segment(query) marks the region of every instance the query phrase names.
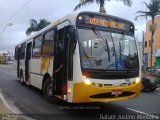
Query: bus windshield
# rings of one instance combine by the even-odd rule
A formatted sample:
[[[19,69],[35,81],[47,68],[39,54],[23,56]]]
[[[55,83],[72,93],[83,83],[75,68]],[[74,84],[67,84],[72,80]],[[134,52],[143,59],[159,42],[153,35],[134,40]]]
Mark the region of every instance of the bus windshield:
[[[136,44],[134,38],[134,37],[122,34],[117,33],[113,33],[105,31],[88,29],[78,29],[79,39],[80,52],[81,60],[81,64],[83,69],[90,69],[109,70],[133,70],[138,69],[139,65],[138,60],[138,54]]]

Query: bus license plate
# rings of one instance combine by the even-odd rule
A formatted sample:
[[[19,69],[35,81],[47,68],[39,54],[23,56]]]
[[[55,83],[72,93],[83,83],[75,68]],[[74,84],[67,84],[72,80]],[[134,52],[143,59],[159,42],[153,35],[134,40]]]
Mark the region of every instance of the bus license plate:
[[[113,90],[111,94],[114,95],[121,95],[122,94],[122,90]]]

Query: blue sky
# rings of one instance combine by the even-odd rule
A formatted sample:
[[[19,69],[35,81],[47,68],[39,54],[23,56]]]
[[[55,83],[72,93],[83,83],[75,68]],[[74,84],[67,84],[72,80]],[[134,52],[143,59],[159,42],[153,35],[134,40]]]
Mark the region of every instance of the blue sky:
[[[46,19],[51,22],[64,16],[72,12],[73,12],[74,7],[78,4],[79,0],[0,0],[0,12],[1,16],[0,21],[0,33],[2,32],[5,27],[8,23],[13,23],[13,25],[9,27],[9,25],[5,30],[0,36],[0,49],[4,49],[13,50],[15,45],[22,41],[27,37],[25,34],[26,29],[29,27],[29,20],[33,18],[37,20],[45,18]],[[142,38],[142,31],[145,31],[145,27],[146,21],[145,19],[138,19],[138,21],[135,21],[134,19],[136,15],[136,11],[141,10],[145,10],[144,4],[142,4],[142,0],[133,0],[133,4],[132,7],[130,7],[124,6],[122,2],[106,2],[105,9],[106,7],[107,14],[108,14],[124,18],[134,22],[137,30],[135,35],[137,38],[137,35],[140,42]],[[95,4],[85,6],[78,10],[79,11],[95,11],[95,12],[99,11],[99,6]],[[144,1],[149,2],[149,0]],[[20,10],[18,9],[23,8]]]

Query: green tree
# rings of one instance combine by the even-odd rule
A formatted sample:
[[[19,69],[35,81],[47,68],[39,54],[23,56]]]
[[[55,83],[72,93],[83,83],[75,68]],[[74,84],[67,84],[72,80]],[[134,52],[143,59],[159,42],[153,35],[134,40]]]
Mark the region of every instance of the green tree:
[[[100,8],[99,12],[106,13],[106,11],[104,7],[105,3],[105,1],[108,1],[109,2],[114,0],[80,0],[80,3],[74,8],[74,12],[75,11],[83,6],[90,4],[93,4],[95,1],[97,5],[98,4],[100,7]],[[130,7],[132,4],[132,0],[115,0],[118,1],[122,1],[124,4],[125,5]]]
[[[150,28],[151,34],[151,47],[150,62],[150,67],[152,67],[152,61],[153,47],[154,39],[153,39],[155,28],[154,20],[157,15],[160,15],[160,0],[150,0],[150,3],[147,4],[146,2],[143,2],[146,8],[146,11],[137,11],[137,15],[138,14],[135,18],[136,21],[137,19],[137,18],[141,17],[147,19],[149,16],[151,18],[152,22],[152,24]]]
[[[40,19],[39,24],[35,19],[31,19],[30,22],[30,27],[26,30],[26,34],[27,36],[31,34],[33,32],[34,32],[38,31],[42,29],[50,24],[50,22],[49,22],[45,19]]]

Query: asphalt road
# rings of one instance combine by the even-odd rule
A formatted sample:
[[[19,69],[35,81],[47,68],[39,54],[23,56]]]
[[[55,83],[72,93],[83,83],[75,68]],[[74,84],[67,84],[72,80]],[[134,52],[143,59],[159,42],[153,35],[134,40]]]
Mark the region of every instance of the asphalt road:
[[[117,102],[111,103],[103,103],[81,104],[71,104],[67,103],[51,104],[46,102],[43,98],[42,92],[34,87],[22,86],[17,78],[13,75],[12,70],[12,66],[10,65],[0,65],[0,89],[7,102],[13,107],[17,107],[19,111],[21,111],[21,115],[26,115],[34,119],[39,120],[76,120],[90,120],[113,119],[111,120],[119,119],[130,120],[128,119],[153,120],[160,120],[160,93],[158,92],[145,92],[141,93],[140,97],[126,101]]]

